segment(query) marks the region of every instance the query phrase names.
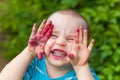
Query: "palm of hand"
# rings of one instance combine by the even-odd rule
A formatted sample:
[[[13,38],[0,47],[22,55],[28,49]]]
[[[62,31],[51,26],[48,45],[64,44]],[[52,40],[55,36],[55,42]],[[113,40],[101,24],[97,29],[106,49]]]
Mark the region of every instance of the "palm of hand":
[[[73,66],[73,67],[77,67],[82,66],[86,64],[89,58],[92,48],[94,44],[94,40],[93,38],[88,46],[87,45],[87,40],[88,42],[87,37],[87,30],[84,30],[84,34],[82,34],[82,27],[81,27],[77,30],[76,30],[73,44],[74,44],[73,48],[72,48],[71,52],[68,56],[70,59],[70,61]]]
[[[28,48],[32,53],[37,55],[38,53],[38,57],[41,61],[42,58],[42,55],[45,43],[46,43],[50,36],[52,32],[53,26],[52,22],[50,20],[46,25],[46,20],[43,20],[43,21],[39,28],[37,32],[36,31],[36,24],[34,24],[32,30],[29,40],[28,44]]]

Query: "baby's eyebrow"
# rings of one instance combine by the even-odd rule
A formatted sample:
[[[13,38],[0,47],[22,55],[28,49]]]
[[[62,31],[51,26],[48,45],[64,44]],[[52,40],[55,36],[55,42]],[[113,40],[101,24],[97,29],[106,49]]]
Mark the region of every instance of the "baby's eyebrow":
[[[60,32],[56,31],[53,30],[52,33],[54,33],[58,34]]]
[[[74,37],[74,35],[67,35],[67,37]]]

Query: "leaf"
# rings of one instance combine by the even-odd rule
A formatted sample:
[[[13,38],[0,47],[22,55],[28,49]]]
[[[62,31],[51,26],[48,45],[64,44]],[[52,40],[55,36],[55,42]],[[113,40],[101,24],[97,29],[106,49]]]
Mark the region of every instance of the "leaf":
[[[117,34],[115,35],[120,37],[120,30],[119,25],[113,24],[109,24],[109,26],[110,30],[114,32],[113,34]]]

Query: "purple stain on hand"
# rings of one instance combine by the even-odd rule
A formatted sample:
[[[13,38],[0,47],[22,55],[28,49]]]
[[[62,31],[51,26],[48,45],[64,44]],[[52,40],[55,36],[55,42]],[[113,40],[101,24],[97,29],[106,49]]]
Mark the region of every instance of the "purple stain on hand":
[[[32,46],[37,46],[38,44],[37,40],[37,36],[36,36],[32,38],[31,38],[29,42],[31,45]]]
[[[42,54],[44,53],[40,52],[38,54],[38,59],[41,60],[42,60]]]
[[[74,55],[71,53],[70,52],[67,56],[71,59],[74,59]]]

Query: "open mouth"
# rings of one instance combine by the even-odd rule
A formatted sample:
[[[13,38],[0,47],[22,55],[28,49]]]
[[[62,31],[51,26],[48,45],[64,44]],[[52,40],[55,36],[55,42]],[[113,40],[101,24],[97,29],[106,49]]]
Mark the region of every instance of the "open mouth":
[[[67,55],[67,53],[63,50],[59,49],[55,49],[51,51],[52,55],[56,56],[57,57],[66,57]]]

